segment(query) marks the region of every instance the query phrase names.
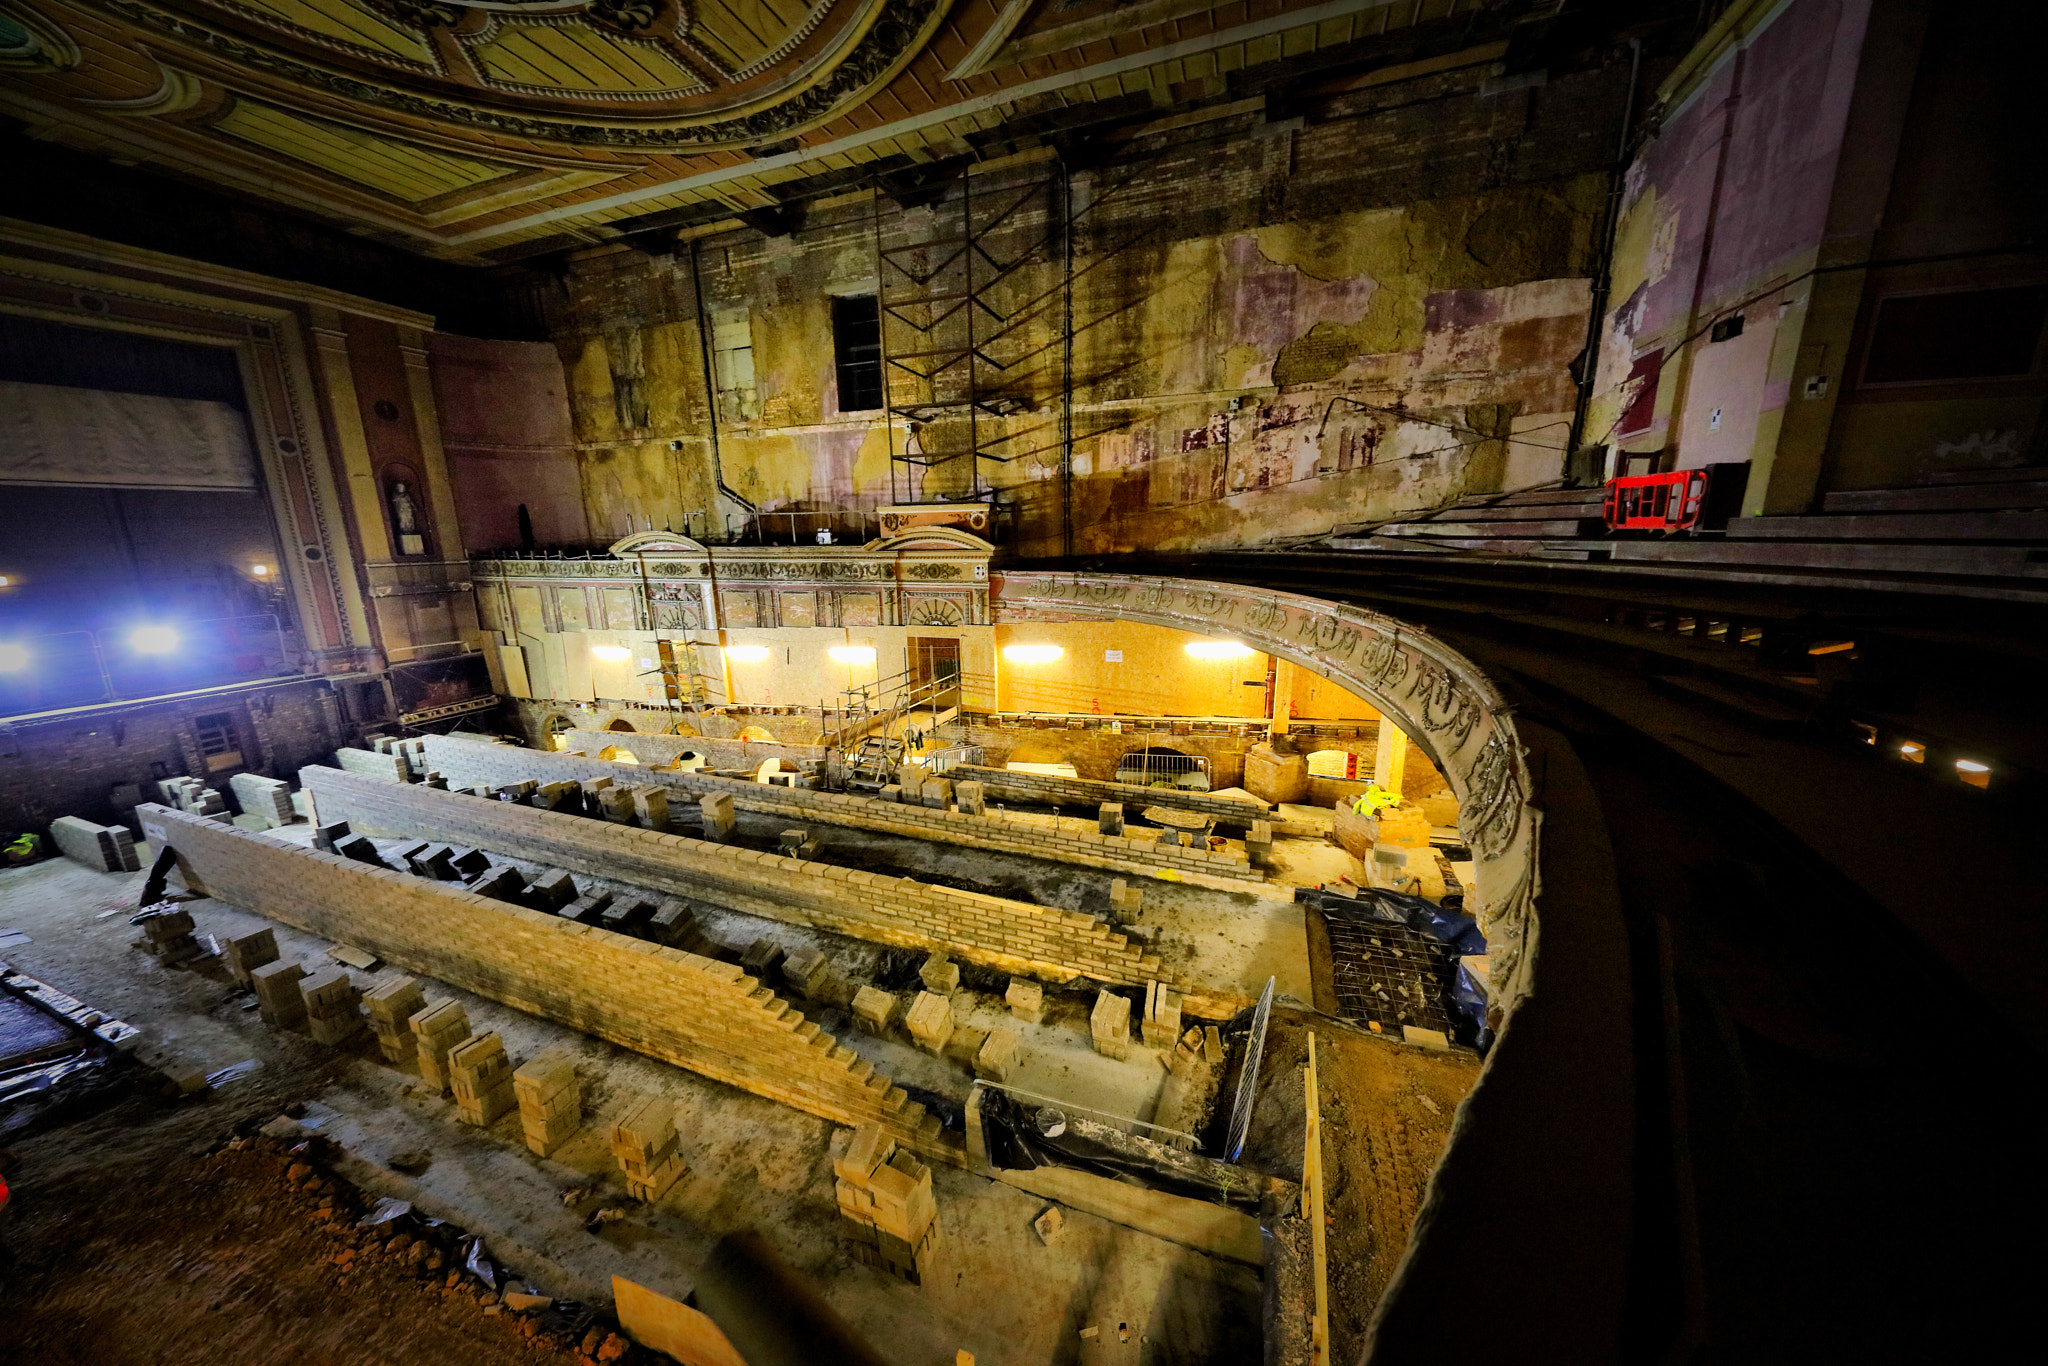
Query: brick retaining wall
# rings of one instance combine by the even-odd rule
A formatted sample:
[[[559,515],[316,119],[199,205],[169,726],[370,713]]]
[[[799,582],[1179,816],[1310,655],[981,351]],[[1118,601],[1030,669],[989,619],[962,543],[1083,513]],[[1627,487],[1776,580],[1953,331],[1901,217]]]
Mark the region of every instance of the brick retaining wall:
[[[174,848],[186,873],[216,899],[318,935],[374,952],[396,964],[840,1124],[883,1123],[893,1136],[945,1161],[962,1162],[965,1156],[903,1091],[737,967],[479,896],[460,888],[306,849],[153,804],[138,808],[148,837]],[[517,812],[519,808],[320,769],[351,789]]]
[[[706,900],[741,912],[899,947],[939,949],[998,971],[1061,984],[1079,978],[1134,987],[1156,979],[1188,992],[1193,985],[1164,975],[1159,961],[1087,915],[617,824],[417,786],[390,784],[316,766],[300,773],[324,821],[345,820],[364,833],[402,835],[469,845],[566,869]]]
[[[1093,806],[1106,802],[1121,802],[1133,814],[1146,806],[1161,806],[1194,812],[1238,826],[1266,817],[1270,808],[1262,802],[1169,788],[1156,788],[961,764],[948,772],[950,778],[982,781],[991,796],[1002,791],[1018,798],[1051,804]]]
[[[609,777],[619,783],[656,783],[693,801],[706,793],[729,793],[739,809],[800,823],[813,822],[998,851],[1098,869],[1112,874],[1159,877],[1164,868],[1263,883],[1263,876],[1250,869],[1243,851],[1161,846],[1146,838],[1107,837],[1082,824],[1050,831],[1040,824],[993,814],[976,817],[860,796],[788,788],[693,773],[635,768],[591,757],[527,749],[457,736],[429,736],[427,742],[428,765],[454,783],[499,785],[530,779],[553,781]],[[1240,801],[1228,810],[1242,818],[1247,804]],[[946,776],[965,776],[968,770],[958,767]],[[1151,795],[1151,789],[1119,788]]]

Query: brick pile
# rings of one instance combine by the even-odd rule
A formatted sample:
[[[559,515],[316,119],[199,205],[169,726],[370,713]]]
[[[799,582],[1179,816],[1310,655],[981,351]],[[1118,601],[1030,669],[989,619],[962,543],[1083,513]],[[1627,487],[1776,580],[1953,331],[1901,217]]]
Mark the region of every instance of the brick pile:
[[[359,863],[151,806],[144,817],[163,826],[166,842],[223,902],[375,953],[396,965],[586,1032],[842,1125],[880,1124],[898,1141],[940,1161],[964,1162],[962,1145],[900,1087],[736,966],[523,908],[486,900],[453,886]],[[571,825],[653,843],[675,838],[411,787],[366,784],[397,795],[430,798],[497,816]],[[469,1032],[458,1008],[443,1002],[414,1017],[423,1075],[434,1090],[427,1025],[439,1010],[453,1010],[463,1036]]]
[[[226,803],[219,792],[206,786],[198,779],[186,775],[158,780],[157,786],[165,802],[176,809],[193,814],[223,821],[231,820]]]
[[[402,1063],[415,1057],[417,1053],[416,1040],[410,1026],[411,1017],[426,1008],[424,994],[417,980],[409,976],[401,976],[384,982],[364,993],[363,1000],[383,1057],[387,1062]]]
[[[1131,1002],[1112,991],[1101,991],[1091,1014],[1091,1038],[1096,1051],[1104,1056],[1120,1060],[1128,1058],[1131,1015]]]
[[[140,922],[148,951],[168,965],[178,965],[201,957],[204,951],[193,936],[194,923],[190,914],[170,901],[151,908]]]
[[[512,1064],[497,1033],[492,1032],[465,1039],[449,1050],[447,1056],[447,1075],[456,1101],[460,1122],[486,1128],[515,1107],[516,1101]]]
[[[265,829],[290,825],[299,819],[291,799],[291,787],[287,782],[250,773],[235,774],[230,780],[230,788],[240,808],[246,828]]]
[[[1148,984],[1142,1023],[1142,1038],[1149,1047],[1170,1048],[1181,1034],[1181,994],[1156,982]]]
[[[404,758],[395,754],[344,747],[335,751],[336,764],[343,770],[381,781],[402,783],[410,780],[410,769]]]
[[[449,1090],[449,1053],[471,1035],[465,1009],[457,1002],[444,998],[429,1004],[409,1017],[408,1026],[415,1039],[416,1057],[424,1086],[435,1095]]]
[[[50,833],[59,850],[68,858],[96,871],[111,873],[139,871],[140,865],[132,833],[124,827],[98,825],[77,817],[65,816],[51,822]]]
[[[536,1155],[546,1157],[575,1134],[581,1123],[581,1087],[573,1061],[565,1050],[550,1050],[526,1062],[513,1073],[513,1085],[526,1144]]]
[[[252,973],[256,968],[278,961],[280,956],[276,943],[274,929],[267,928],[229,939],[224,946],[224,954],[231,976],[245,987],[250,985]]]
[[[879,1126],[864,1126],[855,1132],[845,1154],[833,1160],[835,1195],[855,1259],[918,1285],[935,1272],[936,1208],[930,1168],[900,1149]]]
[[[327,968],[305,977],[299,982],[308,1030],[315,1042],[331,1046],[347,1043],[363,1030],[365,1023],[360,1006],[361,994],[345,971],[339,968]]]
[[[697,801],[704,812],[704,838],[719,841],[729,836],[733,808],[793,822],[812,822],[980,848],[1140,876],[1158,877],[1162,869],[1249,881],[1260,881],[1239,852],[1159,847],[1149,839],[1106,836],[1072,820],[1054,828],[1044,822],[1000,815],[974,814],[923,804],[923,789],[955,790],[947,779],[920,779],[920,796],[899,803],[881,798],[781,787],[697,773],[643,770],[640,775],[678,801]],[[456,736],[427,738],[432,763],[461,782],[502,783],[520,775],[541,774],[551,779],[584,780],[618,774],[620,764],[576,755],[526,749]],[[1265,812],[1256,803],[1218,798],[1242,823]],[[607,820],[631,819],[606,808]],[[1144,795],[1149,789],[1122,787],[1118,790]]]
[[[693,897],[764,918],[825,929],[892,946],[944,950],[953,957],[1003,972],[1062,984],[1077,977],[1137,987],[1162,976],[1160,960],[1085,914],[704,841],[410,787],[376,783],[328,769],[307,768],[301,776],[324,810],[344,814],[356,827],[504,849],[535,861]]]
[[[250,984],[257,998],[260,1017],[274,1029],[293,1029],[303,1027],[306,1017],[305,1006],[298,982],[306,975],[296,962],[274,961],[254,968],[250,975]]]
[[[648,1097],[631,1104],[610,1130],[611,1148],[626,1179],[629,1195],[647,1204],[659,1199],[687,1169],[679,1149],[679,1137],[674,1125],[675,1104],[660,1097]]]

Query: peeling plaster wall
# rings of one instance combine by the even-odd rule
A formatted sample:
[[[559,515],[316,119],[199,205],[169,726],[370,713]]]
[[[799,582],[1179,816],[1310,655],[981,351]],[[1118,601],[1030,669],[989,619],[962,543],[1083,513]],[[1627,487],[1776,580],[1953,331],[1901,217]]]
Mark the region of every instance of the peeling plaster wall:
[[[1136,141],[1108,169],[1074,171],[1065,189],[1074,227],[1071,504],[1059,438],[1064,388],[1059,306],[1022,317],[1010,342],[1026,361],[1006,375],[1026,407],[982,432],[1010,438],[1011,463],[983,462],[982,476],[1012,507],[1020,553],[1060,553],[1070,518],[1077,552],[1229,546],[1378,520],[1478,493],[1557,479],[1576,392],[1567,368],[1584,340],[1592,244],[1606,197],[1606,162],[1627,84],[1627,65],[1608,62],[1517,90],[1482,94],[1487,68],[1476,65],[1333,97],[1314,119],[1271,123],[1256,113]],[[595,540],[652,522],[720,540],[733,504],[717,496],[718,479],[763,510],[852,509],[969,493],[965,460],[891,481],[891,435],[876,412],[841,412],[831,344],[831,297],[877,290],[876,200],[860,192],[812,205],[797,232],[772,240],[750,230],[713,235],[655,257],[621,246],[574,259],[554,327],[567,378],[585,511]],[[946,204],[909,210],[881,201],[881,243],[935,266],[958,222]],[[974,193],[992,205],[1058,166],[1027,157],[974,176]],[[991,253],[999,262],[1040,234],[1053,213],[1039,197],[1006,220]],[[1018,298],[1059,294],[1058,251],[1015,272]],[[925,450],[964,446],[959,424],[935,423],[918,437]],[[715,445],[706,370],[718,404]],[[899,404],[916,381],[900,374]]]

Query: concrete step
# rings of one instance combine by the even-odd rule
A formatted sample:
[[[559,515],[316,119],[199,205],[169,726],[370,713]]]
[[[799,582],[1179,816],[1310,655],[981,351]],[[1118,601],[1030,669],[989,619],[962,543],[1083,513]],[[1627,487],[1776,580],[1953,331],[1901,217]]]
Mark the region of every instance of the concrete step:
[[[1614,540],[1603,544],[1613,562],[1645,562],[1729,566],[1769,566],[1858,571],[1989,577],[2048,579],[2048,562],[2030,562],[2031,551],[2023,546],[1989,546],[1840,541],[1680,539],[1675,537],[1656,540]]]
[[[1580,519],[1518,520],[1503,521],[1470,521],[1454,520],[1395,523],[1379,528],[1379,535],[1407,537],[1482,537],[1498,539],[1543,538],[1574,539],[1581,534],[1583,527]]]
[[[2048,474],[2040,465],[1985,469],[1935,472],[1920,475],[1911,482],[1917,486],[1941,486],[1990,483],[2025,482],[2039,480]]]
[[[1822,502],[1824,513],[1908,513],[1928,511],[2008,511],[2048,509],[2048,480],[2030,479],[2009,482],[1961,484],[1942,486],[1844,491],[1827,494]]]
[[[1981,511],[1948,513],[1844,514],[1835,515],[1748,517],[1731,519],[1726,530],[1730,538],[1787,538],[1885,540],[2048,541],[2048,512]]]
[[[1396,536],[1376,535],[1368,537],[1332,537],[1328,543],[1333,549],[1356,551],[1393,551],[1423,556],[1462,553],[1491,554],[1551,560],[1588,560],[1592,555],[1591,543],[1564,543],[1548,540],[1455,536],[1435,537],[1419,535]]]
[[[1590,511],[1579,513],[1573,505],[1504,505],[1494,506],[1461,503],[1425,519],[1416,519],[1420,524],[1429,525],[1440,519],[1464,522],[1513,523],[1527,522],[1538,523],[1571,517],[1577,520],[1598,521],[1600,516],[1599,504],[1592,504]]]

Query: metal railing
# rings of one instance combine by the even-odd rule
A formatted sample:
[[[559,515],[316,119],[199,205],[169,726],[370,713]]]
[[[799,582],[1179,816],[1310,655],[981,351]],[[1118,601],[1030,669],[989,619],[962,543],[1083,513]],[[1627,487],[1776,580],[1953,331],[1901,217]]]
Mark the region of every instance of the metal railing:
[[[1209,778],[1210,762],[1206,757],[1175,753],[1165,754],[1140,749],[1119,757],[1113,781],[1141,786],[1162,783],[1169,786],[1208,791],[1212,785]]]

